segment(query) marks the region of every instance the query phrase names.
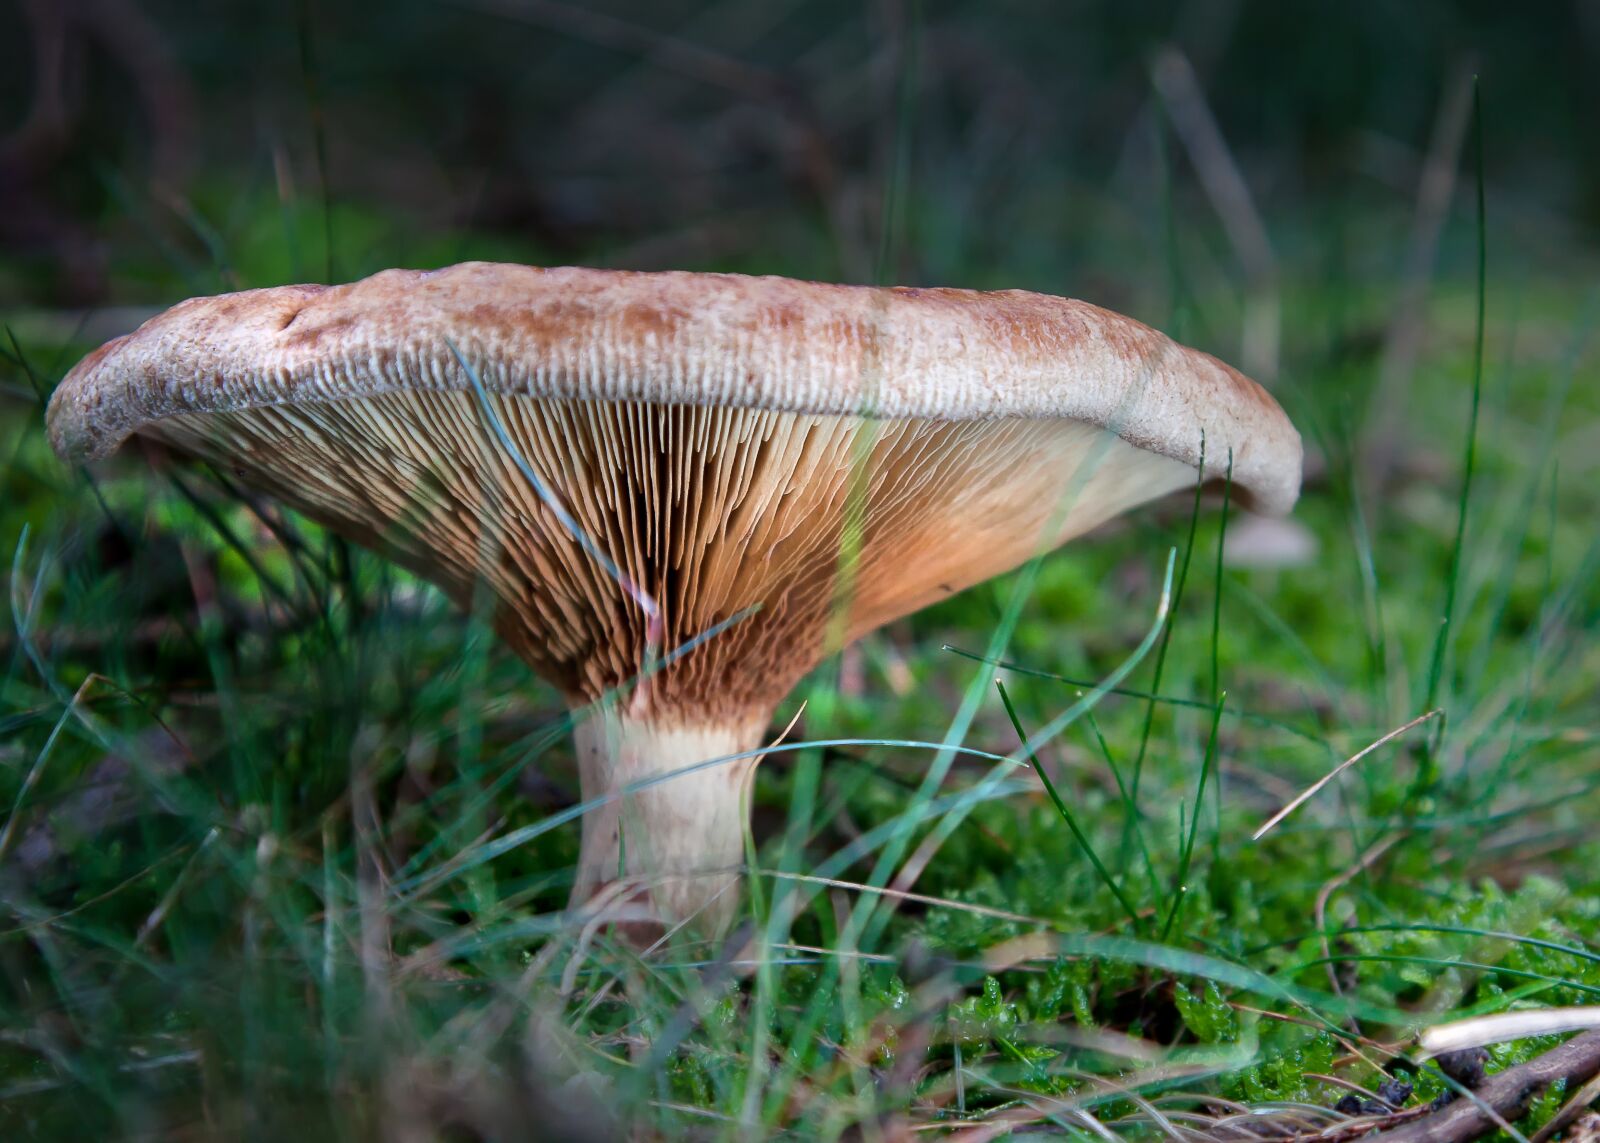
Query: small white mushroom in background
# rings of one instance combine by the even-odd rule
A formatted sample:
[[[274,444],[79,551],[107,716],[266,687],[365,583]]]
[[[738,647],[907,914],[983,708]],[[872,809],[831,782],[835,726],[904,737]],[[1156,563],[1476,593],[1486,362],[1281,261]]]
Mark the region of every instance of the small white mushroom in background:
[[[1307,566],[1316,559],[1319,549],[1316,536],[1306,525],[1295,519],[1263,516],[1255,513],[1242,512],[1228,523],[1223,555],[1225,565],[1235,568],[1263,570],[1277,570]]]
[[[1246,507],[1285,513],[1299,493],[1301,441],[1277,403],[1239,372],[1132,320],[1082,302],[1023,292],[863,288],[731,275],[551,269],[476,263],[433,272],[388,271],[349,285],[281,287],[186,301],[91,354],[66,377],[48,409],[54,446],[72,461],[105,456],[135,432],[210,461],[352,539],[381,551],[466,604],[481,583],[494,594],[496,630],[512,649],[588,714],[576,732],[582,795],[591,800],[704,761],[760,748],[776,705],[825,654],[883,624],[1015,566],[1138,504],[1226,472]],[[573,903],[582,906],[622,874],[647,887],[656,912],[719,930],[734,914],[753,757],[664,780],[585,815]],[[478,375],[496,420],[562,509],[541,498],[486,416],[462,360]],[[650,660],[748,613],[637,683]]]

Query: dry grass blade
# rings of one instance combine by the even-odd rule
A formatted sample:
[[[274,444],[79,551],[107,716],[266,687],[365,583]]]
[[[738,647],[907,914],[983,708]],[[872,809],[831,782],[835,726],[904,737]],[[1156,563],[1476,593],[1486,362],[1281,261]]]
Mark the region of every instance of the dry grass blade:
[[[886,887],[880,887],[848,880],[787,872],[775,869],[758,869],[757,874],[795,882],[849,890],[855,892],[870,893],[903,901],[956,910],[974,915],[1023,924],[1045,926],[1051,924],[1047,919],[976,904]]]
[[[1503,1013],[1436,1025],[1423,1031],[1420,1038],[1421,1047],[1427,1055],[1433,1056],[1464,1049],[1531,1037],[1600,1028],[1600,1006],[1583,1006]]]
[[[1259,840],[1294,811],[1347,769],[1373,752],[1417,726],[1443,713],[1439,708],[1422,714],[1378,739],[1335,767],[1270,818],[1252,836],[1252,840]]]

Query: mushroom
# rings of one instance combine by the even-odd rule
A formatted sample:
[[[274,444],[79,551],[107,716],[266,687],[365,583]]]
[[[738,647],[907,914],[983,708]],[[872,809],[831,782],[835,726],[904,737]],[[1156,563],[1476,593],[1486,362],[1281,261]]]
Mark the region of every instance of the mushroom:
[[[1011,568],[1139,504],[1230,470],[1237,493],[1258,512],[1285,513],[1298,496],[1300,439],[1276,402],[1242,374],[1133,320],[1083,302],[1018,291],[855,287],[723,274],[645,273],[470,263],[430,272],[390,270],[346,286],[294,285],[185,301],[87,356],[62,382],[49,407],[55,450],[74,462],[104,457],[135,432],[206,460],[433,582],[462,605],[487,587],[499,637],[585,716],[575,733],[583,799],[609,799],[585,816],[572,902],[581,906],[619,877],[646,889],[658,915],[720,929],[734,915],[753,770],[776,704],[828,652],[886,623]]]

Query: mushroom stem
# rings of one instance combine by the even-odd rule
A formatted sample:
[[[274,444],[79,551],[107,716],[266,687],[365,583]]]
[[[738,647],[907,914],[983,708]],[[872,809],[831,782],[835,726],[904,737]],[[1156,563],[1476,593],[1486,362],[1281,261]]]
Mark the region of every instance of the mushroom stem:
[[[721,763],[714,760],[758,748],[770,719],[767,712],[741,719],[704,723],[635,718],[613,707],[604,707],[579,724],[575,733],[583,801],[609,798],[583,816],[579,862],[570,904],[582,909],[598,896],[608,902],[648,902],[656,920],[668,923],[689,920],[702,932],[722,933],[736,914],[748,798],[757,758],[747,757]],[[605,891],[618,880],[630,883],[612,894]],[[644,789],[629,789],[653,781]]]

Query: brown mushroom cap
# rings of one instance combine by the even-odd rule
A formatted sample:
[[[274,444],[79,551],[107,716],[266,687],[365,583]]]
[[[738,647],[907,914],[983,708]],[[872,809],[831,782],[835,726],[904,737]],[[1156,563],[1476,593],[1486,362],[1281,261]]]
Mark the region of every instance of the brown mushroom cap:
[[[1222,476],[1231,452],[1234,487],[1258,511],[1285,512],[1298,494],[1300,438],[1272,398],[1237,371],[1132,320],[1081,302],[1023,292],[862,288],[730,275],[625,272],[470,263],[432,272],[388,271],[346,286],[287,286],[186,301],[88,356],[61,384],[48,409],[53,444],[65,458],[95,459],[138,432],[213,461],[353,538],[383,550],[465,602],[480,580],[498,597],[497,627],[516,650],[576,699],[592,698],[640,670],[648,635],[638,603],[571,537],[492,436],[456,351],[475,369],[506,432],[603,553],[661,605],[661,646],[669,650],[753,605],[758,613],[682,658],[652,684],[651,705],[663,713],[696,710],[742,720],[775,703],[818,658],[843,594],[846,639],[1004,570],[1136,504],[1195,481]],[[841,549],[851,568],[841,591]]]

